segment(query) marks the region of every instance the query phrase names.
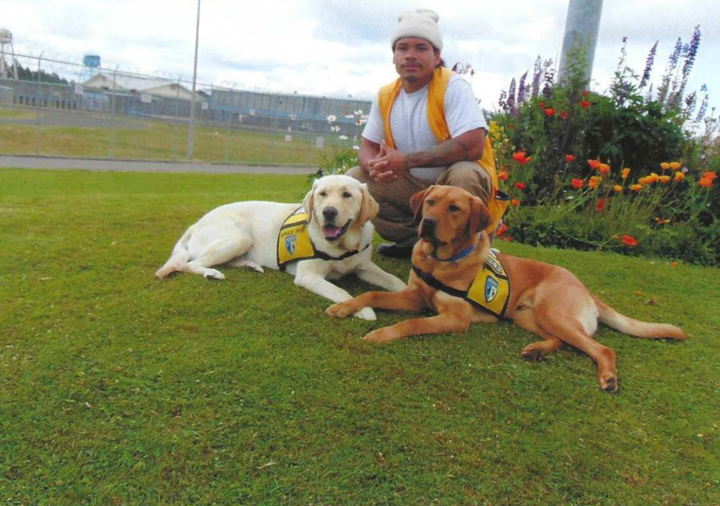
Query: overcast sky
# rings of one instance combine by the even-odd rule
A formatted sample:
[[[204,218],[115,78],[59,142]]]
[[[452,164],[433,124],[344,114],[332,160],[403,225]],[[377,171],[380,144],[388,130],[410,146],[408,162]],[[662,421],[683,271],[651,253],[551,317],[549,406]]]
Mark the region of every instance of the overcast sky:
[[[476,70],[473,86],[485,109],[495,109],[500,92],[513,78],[532,68],[536,57],[559,59],[569,0],[511,0],[507,1],[429,0],[422,2],[399,0],[332,1],[328,0],[202,0],[198,81],[243,89],[294,92],[311,95],[371,99],[379,87],[397,77],[391,62],[390,38],[400,12],[421,7],[437,10],[444,42],[443,57],[450,67],[457,62],[467,62]],[[197,6],[197,0],[0,0],[0,27],[12,30],[16,52],[79,62],[87,51],[101,55],[103,67],[191,79]],[[720,26],[718,0],[605,0],[595,61],[593,89],[600,92],[606,90],[618,63],[623,36],[628,36],[628,64],[641,75],[651,46],[659,40],[653,78],[659,81],[678,36],[688,43],[697,24],[704,35],[688,88],[692,92],[707,84],[712,105],[720,105]]]

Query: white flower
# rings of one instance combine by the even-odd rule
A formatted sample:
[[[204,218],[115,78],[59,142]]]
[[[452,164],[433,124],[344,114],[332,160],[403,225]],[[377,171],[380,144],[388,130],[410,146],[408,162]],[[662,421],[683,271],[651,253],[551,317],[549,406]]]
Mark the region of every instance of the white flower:
[[[360,147],[357,145],[355,145],[351,148],[354,150],[359,151]]]
[[[337,118],[335,115],[330,115],[327,117],[327,121],[330,123],[332,123],[336,122]]]
[[[357,115],[361,115],[363,114],[363,110],[361,109],[359,109],[356,113]]]
[[[353,119],[354,117],[354,115],[350,114],[351,115],[346,115],[345,118],[348,119]]]
[[[349,138],[345,135],[340,135],[338,138],[341,140],[346,140]]]
[[[337,126],[331,126],[331,131],[337,132],[340,131],[340,126],[335,125]]]

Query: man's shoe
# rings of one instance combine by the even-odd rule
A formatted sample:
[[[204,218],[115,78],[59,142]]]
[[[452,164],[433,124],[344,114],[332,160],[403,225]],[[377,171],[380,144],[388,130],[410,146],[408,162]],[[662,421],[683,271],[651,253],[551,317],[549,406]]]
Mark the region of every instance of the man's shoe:
[[[383,256],[390,258],[410,258],[413,250],[413,245],[404,246],[396,244],[389,244],[385,243],[387,244],[382,244],[376,249],[377,253]]]

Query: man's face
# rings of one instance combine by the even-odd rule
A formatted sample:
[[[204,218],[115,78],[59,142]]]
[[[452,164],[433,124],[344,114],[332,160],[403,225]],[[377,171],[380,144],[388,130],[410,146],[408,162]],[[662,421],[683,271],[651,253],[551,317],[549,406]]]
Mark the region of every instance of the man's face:
[[[413,37],[407,37],[397,40],[393,55],[393,62],[400,77],[404,80],[411,83],[422,82],[425,80],[429,81],[433,73],[440,61],[440,54],[435,52],[433,45],[428,41],[424,39]]]

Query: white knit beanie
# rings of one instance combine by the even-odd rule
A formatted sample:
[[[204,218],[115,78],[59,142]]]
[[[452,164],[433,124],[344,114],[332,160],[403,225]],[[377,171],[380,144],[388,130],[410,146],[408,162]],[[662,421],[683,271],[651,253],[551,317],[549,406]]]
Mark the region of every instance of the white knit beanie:
[[[440,50],[443,48],[441,33],[438,25],[439,17],[437,13],[431,10],[425,9],[418,9],[411,12],[404,12],[398,17],[399,23],[392,37],[392,41],[391,46],[394,50],[395,45],[398,40],[405,37],[415,37],[424,39],[432,43],[434,47]]]

